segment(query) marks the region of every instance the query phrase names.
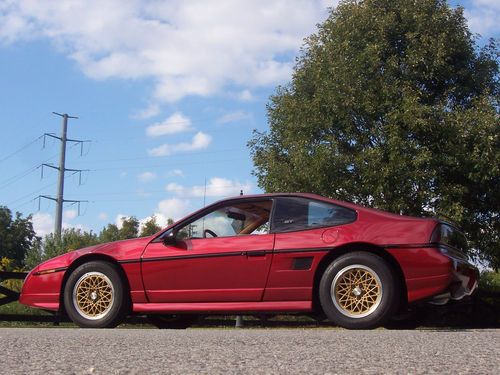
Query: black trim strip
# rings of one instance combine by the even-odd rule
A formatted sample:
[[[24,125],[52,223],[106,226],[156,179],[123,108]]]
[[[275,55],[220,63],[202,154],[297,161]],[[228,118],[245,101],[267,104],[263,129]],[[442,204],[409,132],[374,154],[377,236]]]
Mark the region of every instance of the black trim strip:
[[[275,254],[288,253],[299,253],[318,252],[326,252],[335,249],[335,247],[323,247],[321,248],[316,248],[310,249],[312,248],[292,249],[285,249],[275,250],[274,252]]]
[[[336,249],[336,247],[321,247],[319,248],[308,248],[292,249],[266,250],[241,251],[235,252],[216,253],[208,254],[192,254],[175,256],[153,257],[155,258],[121,260],[117,262],[121,264],[126,264],[142,262],[148,262],[167,261],[185,259],[193,259],[212,258],[232,256],[246,256],[250,257],[255,256],[262,256],[270,254],[282,254],[303,253],[326,252]],[[387,249],[394,248],[434,248],[439,245],[432,243],[427,243],[425,244],[395,244],[379,245],[379,246]]]
[[[126,264],[137,263],[141,262],[141,259],[139,258],[137,259],[120,260],[116,261],[120,264]]]
[[[142,259],[143,262],[166,261],[172,260],[187,259],[206,258],[210,258],[230,256],[242,256],[246,255],[246,252],[242,251],[238,252],[217,253],[207,254],[197,254],[177,256],[159,257]]]
[[[435,243],[425,243],[423,244],[390,244],[382,245],[380,246],[387,249],[394,248],[437,248],[439,245]]]

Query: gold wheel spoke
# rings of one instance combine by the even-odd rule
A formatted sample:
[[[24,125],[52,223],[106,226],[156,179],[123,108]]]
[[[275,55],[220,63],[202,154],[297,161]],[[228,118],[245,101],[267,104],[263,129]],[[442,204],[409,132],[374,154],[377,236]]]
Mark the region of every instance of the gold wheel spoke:
[[[113,287],[107,277],[103,274],[96,272],[91,272],[83,276],[76,285],[73,293],[75,304],[75,306],[83,316],[92,319],[96,319],[104,315],[111,307],[113,303]]]
[[[378,277],[363,266],[348,268],[340,275],[336,281],[334,290],[332,286],[332,296],[341,309],[345,311],[348,316],[355,316],[370,313],[371,309],[376,308],[381,298],[381,290]]]

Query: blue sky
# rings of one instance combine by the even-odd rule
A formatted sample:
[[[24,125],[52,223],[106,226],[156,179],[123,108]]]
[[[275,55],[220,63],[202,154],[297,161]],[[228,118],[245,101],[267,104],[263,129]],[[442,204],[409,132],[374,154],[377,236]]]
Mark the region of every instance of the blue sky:
[[[85,145],[81,156],[79,145],[68,144],[66,168],[91,170],[83,173],[81,186],[78,176],[67,172],[65,199],[84,200],[78,214],[77,205],[65,204],[64,226],[98,231],[109,222],[120,223],[120,217],[132,215],[142,220],[154,214],[162,226],[169,217],[177,219],[202,205],[224,197],[238,194],[241,189],[247,194],[260,192],[252,175],[252,163],[246,144],[254,129],[267,130],[265,106],[276,86],[290,80],[292,65],[304,38],[315,31],[315,25],[326,17],[326,8],[336,2],[321,0],[266,0],[244,1],[217,0],[125,1],[70,1],[0,0],[0,122],[2,138],[0,150],[0,204],[27,215],[33,213],[36,232],[43,235],[53,230],[55,202],[35,199],[40,195],[56,196],[57,172],[45,167],[42,180],[39,165],[45,163],[58,165],[59,141],[47,138],[44,149],[42,133],[60,133],[61,121],[52,111],[78,116],[78,120],[70,120],[68,130],[69,138],[93,141]],[[472,31],[488,37],[500,35],[500,0],[471,0],[451,2],[463,6]]]

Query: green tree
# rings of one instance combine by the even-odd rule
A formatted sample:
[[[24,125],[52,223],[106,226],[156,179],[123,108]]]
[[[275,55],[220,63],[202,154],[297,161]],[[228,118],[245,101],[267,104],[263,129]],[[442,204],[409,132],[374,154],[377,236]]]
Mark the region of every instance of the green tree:
[[[5,257],[14,261],[16,266],[20,267],[24,265],[24,260],[27,252],[37,240],[37,239],[31,220],[31,216],[24,218],[22,216],[18,211],[13,219],[12,212],[6,207],[0,205],[0,258]]]
[[[104,243],[110,242],[117,241],[121,239],[120,234],[120,229],[114,224],[109,224],[100,232],[99,237],[99,242]]]
[[[122,227],[120,230],[120,239],[130,239],[138,237],[139,233],[139,222],[136,218],[132,216],[133,217],[129,217],[122,220]]]
[[[480,49],[469,30],[461,8],[452,9],[445,0],[367,0],[363,1],[344,1],[330,11],[328,19],[318,27],[317,33],[307,38],[289,84],[278,88],[268,104],[269,132],[255,132],[249,143],[259,184],[266,191],[308,191],[405,214],[420,215],[443,215],[452,219],[466,231],[475,252],[495,267],[500,267],[499,231],[500,186],[499,101],[499,49],[493,40]]]
[[[146,221],[143,226],[141,230],[140,236],[142,237],[154,235],[162,229],[161,226],[158,225],[156,221],[156,217],[154,215]]]
[[[45,236],[42,247],[43,249],[43,260],[52,258],[70,251],[79,249],[95,245],[99,243],[97,235],[91,231],[89,232],[74,228],[67,228],[62,231],[60,240],[52,233],[46,236]]]
[[[27,252],[25,257],[24,264],[28,270],[32,269],[36,266],[41,263],[45,260],[43,248],[43,240],[38,236],[37,239],[30,248]]]

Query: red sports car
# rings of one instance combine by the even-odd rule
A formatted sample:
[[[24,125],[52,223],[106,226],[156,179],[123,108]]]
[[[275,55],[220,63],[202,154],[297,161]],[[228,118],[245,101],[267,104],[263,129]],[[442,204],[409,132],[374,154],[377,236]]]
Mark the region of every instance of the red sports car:
[[[42,263],[30,272],[23,286],[20,302],[27,305],[65,313],[80,327],[115,327],[130,313],[160,316],[181,316],[185,314],[260,313],[281,313],[285,312],[322,313],[335,324],[348,328],[372,328],[380,325],[407,304],[424,300],[442,303],[469,295],[477,288],[478,270],[468,263],[465,255],[466,239],[458,229],[447,223],[434,219],[402,216],[309,194],[267,194],[231,198],[217,202],[190,215],[153,236],[98,245],[70,252]]]

